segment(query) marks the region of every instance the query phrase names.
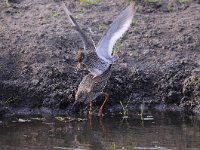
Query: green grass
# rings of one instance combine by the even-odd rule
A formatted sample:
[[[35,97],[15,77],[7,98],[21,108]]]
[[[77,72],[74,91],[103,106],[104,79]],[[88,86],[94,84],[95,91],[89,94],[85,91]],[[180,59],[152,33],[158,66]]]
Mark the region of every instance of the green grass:
[[[138,24],[138,20],[134,19],[133,20],[131,23],[131,26],[132,28],[136,26]]]
[[[146,2],[154,4],[161,2],[161,0],[145,0]]]
[[[128,4],[131,4],[133,1],[134,0],[128,0]]]
[[[101,0],[80,0],[80,3],[83,5],[90,5],[97,4],[101,2]]]
[[[55,17],[59,16],[60,15],[59,12],[56,11],[52,11],[52,16]]]
[[[182,3],[186,3],[190,1],[191,0],[178,0],[178,2],[182,4]]]
[[[173,8],[171,7],[173,7],[171,2],[170,1],[167,5],[167,10],[168,12],[172,11]]]
[[[16,101],[17,100],[13,98],[9,98],[5,100],[0,100],[0,104],[3,105],[8,105]]]
[[[121,100],[120,103],[120,104],[122,108],[122,112],[119,113],[122,114],[123,116],[123,118],[127,118],[128,116],[128,107],[130,102],[130,98],[126,103],[125,106],[122,102]]]
[[[112,142],[110,146],[109,150],[117,150],[117,146],[115,142]]]
[[[112,53],[113,55],[117,54],[118,50],[119,51],[121,44],[121,39],[118,39],[113,49]]]
[[[140,107],[140,114],[141,120],[145,120],[143,119],[144,109],[144,103],[143,101]]]

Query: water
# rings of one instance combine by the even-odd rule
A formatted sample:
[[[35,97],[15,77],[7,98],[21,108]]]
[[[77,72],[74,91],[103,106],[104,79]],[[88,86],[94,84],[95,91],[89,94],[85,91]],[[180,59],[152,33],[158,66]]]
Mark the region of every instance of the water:
[[[19,118],[0,120],[0,150],[73,150],[137,150],[200,150],[200,121],[194,116],[187,116],[181,113],[169,112],[149,112],[143,116],[141,116],[136,113],[130,114],[128,119],[124,119],[120,116],[107,116],[100,120],[98,117],[87,118],[87,120],[81,120],[65,118],[47,118],[26,118],[27,120]]]

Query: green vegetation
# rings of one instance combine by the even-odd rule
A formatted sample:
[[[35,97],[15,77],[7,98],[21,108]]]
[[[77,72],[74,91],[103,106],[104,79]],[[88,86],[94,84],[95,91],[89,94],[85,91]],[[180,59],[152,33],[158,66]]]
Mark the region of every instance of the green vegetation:
[[[84,5],[90,5],[97,4],[101,2],[101,0],[80,0],[80,3]]]
[[[61,122],[69,122],[76,121],[81,122],[82,121],[86,121],[87,119],[78,118],[64,117],[55,117],[55,119]]]
[[[150,3],[155,4],[161,2],[161,0],[146,0],[144,1]]]
[[[84,13],[86,11],[83,9],[84,8],[80,9],[80,13]]]
[[[167,5],[167,10],[168,12],[172,11],[172,3],[170,1]]]
[[[117,54],[118,50],[119,51],[121,43],[121,39],[118,39],[113,49],[112,53],[113,55]]]
[[[129,4],[134,1],[132,0],[128,0],[128,4]]]
[[[17,99],[9,98],[6,100],[0,100],[0,104],[3,105],[8,105],[15,101]]]
[[[139,114],[141,118],[141,120],[145,120],[143,119],[144,117],[143,118],[144,110],[144,103],[143,101],[140,107],[140,114]]]
[[[134,18],[131,24],[131,27],[135,26],[137,24],[137,20],[135,19]]]
[[[121,100],[120,103],[120,104],[122,108],[122,112],[119,113],[122,114],[123,116],[123,118],[127,118],[128,116],[128,108],[130,101],[130,97],[129,100],[126,102],[125,107],[122,102]]]
[[[52,16],[55,17],[59,16],[60,15],[59,12],[56,11],[52,11]]]
[[[117,150],[117,147],[115,142],[112,142],[110,146],[109,150]]]
[[[190,1],[191,0],[178,0],[178,2],[182,4],[182,3],[186,3]]]

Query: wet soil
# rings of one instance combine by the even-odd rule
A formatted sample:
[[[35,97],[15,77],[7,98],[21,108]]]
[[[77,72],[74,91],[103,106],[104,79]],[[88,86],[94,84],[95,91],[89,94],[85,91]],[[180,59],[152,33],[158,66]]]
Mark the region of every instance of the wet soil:
[[[179,1],[163,0],[156,2],[151,2],[147,0],[137,0],[137,13],[131,27],[122,39],[119,52],[120,60],[113,65],[113,71],[109,82],[105,90],[110,96],[109,101],[106,106],[105,111],[109,113],[121,110],[120,100],[125,104],[129,101],[128,110],[137,109],[142,104],[147,108],[178,110],[183,110],[190,112],[200,113],[200,14],[200,6],[199,1],[192,0],[186,1]],[[81,112],[85,111],[86,104],[81,104],[75,111],[70,109],[74,101],[74,95],[81,80],[88,72],[84,71],[76,72],[74,65],[75,63],[74,58],[77,50],[83,48],[82,42],[78,35],[71,27],[69,22],[60,5],[62,0],[22,0],[8,1],[8,3],[2,0],[0,4],[0,116],[46,114],[64,114],[74,112]],[[99,3],[94,5],[81,5],[79,1],[68,0],[66,3],[83,29],[93,38],[96,44],[115,17],[128,5],[128,0],[123,0],[117,1],[103,0]],[[94,104],[95,108],[103,101],[100,97]]]

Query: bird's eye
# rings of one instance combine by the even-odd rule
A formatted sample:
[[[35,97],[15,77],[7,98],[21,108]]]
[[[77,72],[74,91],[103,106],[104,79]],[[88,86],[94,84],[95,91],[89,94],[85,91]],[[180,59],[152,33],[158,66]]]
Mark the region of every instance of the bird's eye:
[[[84,54],[82,52],[81,57],[82,62],[84,58]]]
[[[78,62],[83,62],[85,56],[84,53],[81,53],[80,56],[80,61]]]
[[[76,58],[75,58],[77,62],[82,62],[84,60],[84,56],[85,56],[83,52],[79,51],[78,52],[76,55]]]

